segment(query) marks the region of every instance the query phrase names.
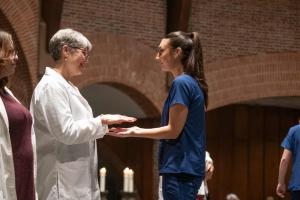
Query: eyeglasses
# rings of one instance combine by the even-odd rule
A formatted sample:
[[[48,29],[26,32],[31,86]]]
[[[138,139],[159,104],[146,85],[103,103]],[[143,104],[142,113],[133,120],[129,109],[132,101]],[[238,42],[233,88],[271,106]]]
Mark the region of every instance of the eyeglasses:
[[[69,47],[71,48],[80,50],[81,52],[84,56],[87,61],[89,59],[89,55],[87,49],[79,47]]]

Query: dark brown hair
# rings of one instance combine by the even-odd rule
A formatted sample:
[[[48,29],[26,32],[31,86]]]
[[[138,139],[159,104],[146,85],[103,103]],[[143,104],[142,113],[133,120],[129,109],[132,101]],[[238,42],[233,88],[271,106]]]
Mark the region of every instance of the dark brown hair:
[[[181,48],[182,52],[182,55],[181,62],[184,67],[183,66],[183,71],[187,74],[191,76],[196,79],[198,83],[204,94],[205,104],[206,108],[208,105],[208,87],[205,76],[204,71],[203,62],[202,49],[199,34],[195,32],[188,33],[180,31],[175,31],[177,32],[172,32],[167,35],[166,35],[165,39],[169,39],[169,43],[172,48]]]

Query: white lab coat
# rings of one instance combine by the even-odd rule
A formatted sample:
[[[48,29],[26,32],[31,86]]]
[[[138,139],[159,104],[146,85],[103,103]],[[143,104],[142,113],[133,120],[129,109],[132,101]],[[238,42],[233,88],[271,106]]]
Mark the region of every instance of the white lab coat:
[[[8,118],[4,104],[1,98],[0,99],[0,200],[17,200],[15,181],[15,175],[13,157],[12,149],[9,130],[9,123]],[[34,156],[34,180],[35,182],[36,174],[36,161],[35,140],[35,136],[33,135],[31,136]],[[7,88],[4,89],[15,99],[15,100],[19,102],[13,95],[11,91]],[[37,200],[37,196],[36,195],[36,200]],[[32,134],[34,134],[33,131]]]
[[[208,196],[207,195],[209,191],[208,190],[208,188],[207,181],[205,180],[203,180],[201,185],[198,191],[198,195]],[[206,165],[205,169],[207,170],[208,166],[209,163],[213,164],[213,161],[211,157],[210,156],[209,152],[206,151],[205,160]]]
[[[47,67],[44,75],[34,91],[32,98],[30,107],[33,117],[33,125],[36,136],[37,150],[37,191],[38,195],[41,200],[100,200],[100,193],[97,178],[97,151],[95,139],[103,137],[108,130],[107,125],[102,125],[99,117],[94,118],[91,108],[88,103],[82,96],[77,88],[65,79],[53,69]]]

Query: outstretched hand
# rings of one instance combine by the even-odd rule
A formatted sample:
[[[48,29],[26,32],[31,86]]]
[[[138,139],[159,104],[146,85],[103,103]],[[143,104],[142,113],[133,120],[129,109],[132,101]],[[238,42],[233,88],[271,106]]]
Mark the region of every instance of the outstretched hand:
[[[141,129],[142,128],[140,128],[136,126],[128,128],[121,128],[117,127],[119,128],[114,127],[110,128],[108,133],[106,134],[108,135],[116,137],[129,137],[134,135],[138,133],[136,132]]]
[[[136,118],[117,114],[105,114],[100,116],[102,123],[106,125],[119,124],[126,122],[130,122],[131,123],[136,121]]]

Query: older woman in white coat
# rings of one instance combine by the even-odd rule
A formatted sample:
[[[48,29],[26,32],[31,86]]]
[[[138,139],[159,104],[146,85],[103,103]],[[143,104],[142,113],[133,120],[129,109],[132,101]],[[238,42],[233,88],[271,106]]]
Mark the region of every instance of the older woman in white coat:
[[[0,31],[0,200],[35,200],[34,173],[35,166],[34,163],[35,158],[34,149],[34,137],[31,132],[32,120],[30,113],[14,96],[10,90],[6,87],[9,77],[14,74],[18,57],[14,45],[11,34],[4,31]]]
[[[104,136],[108,131],[107,125],[125,122],[134,122],[135,118],[119,115],[101,115],[94,118],[91,107],[75,86],[69,81],[72,77],[81,75],[83,70],[86,66],[89,52],[92,46],[88,39],[80,33],[71,29],[61,29],[51,39],[49,45],[49,50],[51,55],[55,62],[54,67],[47,67],[44,75],[34,91],[31,102],[31,110],[33,117],[33,125],[36,136],[37,150],[37,190],[39,199],[46,200],[55,200],[59,199],[68,200],[100,200],[100,195],[97,178],[97,152],[95,140]]]

